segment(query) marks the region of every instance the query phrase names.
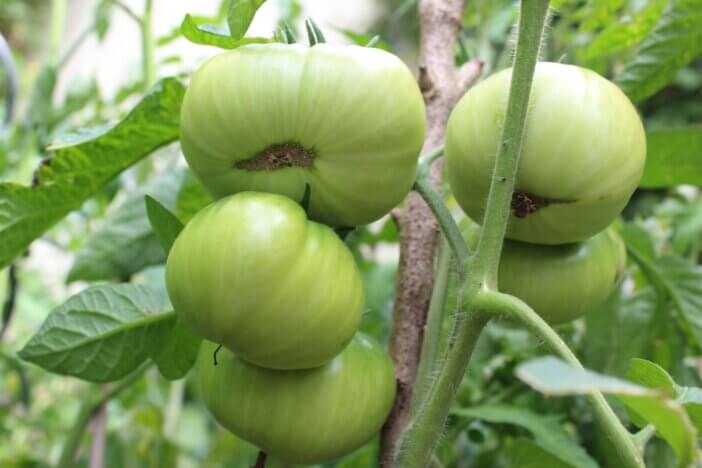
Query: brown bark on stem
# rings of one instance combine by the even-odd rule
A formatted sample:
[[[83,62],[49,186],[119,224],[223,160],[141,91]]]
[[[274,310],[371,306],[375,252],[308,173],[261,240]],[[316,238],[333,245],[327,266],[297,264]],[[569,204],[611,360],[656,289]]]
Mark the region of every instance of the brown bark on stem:
[[[438,234],[438,225],[429,208],[416,191],[407,196],[402,209],[393,213],[400,235],[400,257],[390,342],[390,352],[395,365],[397,380],[397,396],[391,413],[382,430],[379,459],[380,467],[393,468],[398,439],[408,423],[414,384],[416,380],[427,313],[433,285],[433,261]],[[456,102],[480,75],[482,64],[476,60],[471,61],[456,70],[454,54],[467,0],[419,0],[420,39],[419,84],[423,94],[427,112],[427,131],[422,153],[427,153],[442,144],[449,114]],[[442,161],[438,160],[432,168],[432,180],[437,185],[441,183]]]

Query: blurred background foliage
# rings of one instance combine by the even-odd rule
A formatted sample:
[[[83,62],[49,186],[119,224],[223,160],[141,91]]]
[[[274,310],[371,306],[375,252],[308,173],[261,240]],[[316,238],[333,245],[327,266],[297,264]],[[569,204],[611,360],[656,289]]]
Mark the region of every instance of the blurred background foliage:
[[[48,467],[57,461],[83,400],[105,389],[101,386],[54,375],[19,361],[15,355],[53,308],[91,281],[133,280],[162,288],[164,257],[153,236],[141,202],[144,193],[161,194],[184,219],[209,200],[196,180],[185,171],[177,146],[168,146],[124,173],[32,245],[26,255],[0,273],[0,298],[5,298],[0,349],[0,467]],[[557,329],[587,367],[603,373],[625,376],[631,357],[645,357],[665,367],[680,384],[699,386],[702,367],[702,278],[699,267],[702,244],[702,198],[695,184],[651,184],[637,191],[619,224],[631,253],[654,267],[643,272],[640,261],[629,260],[629,276],[615,296],[586,317]],[[556,1],[541,59],[579,64],[615,79],[636,101],[648,131],[675,127],[695,130],[681,144],[702,158],[702,142],[694,137],[702,122],[702,7],[695,1],[628,0]],[[595,465],[618,467],[618,461],[594,423],[590,408],[579,398],[544,399],[513,376],[515,365],[546,352],[542,344],[509,323],[492,323],[480,341],[438,455],[444,467],[579,467],[546,451],[540,427],[553,426],[586,448]],[[92,75],[70,83],[65,92],[57,93],[57,79],[85,38],[104,38],[120,7],[108,0],[90,2],[94,21],[72,44],[53,43],[52,4],[47,0],[3,0],[0,6],[0,31],[8,42],[20,76],[14,122],[0,130],[0,181],[30,183],[35,170],[47,154],[45,147],[64,131],[120,119],[149,84],[145,76],[127,79],[114,93],[105,97]],[[244,467],[252,464],[257,450],[217,427],[197,399],[190,377],[170,384],[151,368],[142,379],[107,404],[107,447],[105,467]],[[387,343],[395,282],[398,234],[390,217],[357,230],[347,240],[364,275],[367,302],[362,329]],[[506,0],[470,0],[455,57],[458,64],[477,57],[485,63],[485,76],[510,64],[517,4]],[[364,44],[378,34],[381,46],[399,54],[410,66],[417,66],[418,21],[416,0],[378,0],[379,16],[364,30],[335,29],[348,42]],[[268,0],[276,6],[276,24],[290,24],[299,30],[307,12],[306,1]],[[660,468],[677,466],[668,446],[656,439],[647,452],[649,466]],[[375,466],[375,444],[371,444],[333,466],[349,468]],[[631,66],[631,62],[648,50],[664,71],[654,78]],[[192,69],[176,55],[159,61],[159,77],[168,66],[185,76]],[[6,113],[8,76],[4,70],[0,74],[0,116]],[[92,431],[85,432],[79,466],[88,466]],[[174,33],[158,38],[157,48],[165,47],[178,37],[177,24],[168,25]],[[224,20],[223,7],[208,12],[213,23]],[[690,8],[682,17],[665,16],[674,8]],[[696,44],[679,31],[699,31]],[[336,29],[319,18],[323,28]],[[626,421],[623,406],[616,407]]]

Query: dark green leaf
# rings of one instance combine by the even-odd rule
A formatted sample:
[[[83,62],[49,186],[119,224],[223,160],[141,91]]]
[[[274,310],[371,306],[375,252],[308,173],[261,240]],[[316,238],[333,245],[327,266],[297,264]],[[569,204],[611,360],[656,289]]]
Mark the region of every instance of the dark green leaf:
[[[539,414],[527,409],[514,406],[502,405],[486,405],[472,408],[463,408],[451,412],[455,415],[464,418],[473,418],[493,423],[517,425],[529,431],[533,436],[535,444],[555,457],[573,467],[578,468],[597,468],[597,464],[577,443],[556,418]]]
[[[150,196],[146,196],[145,201],[148,218],[155,235],[165,252],[169,252],[173,244],[184,226],[174,214],[161,204]]]
[[[626,64],[622,73],[617,77],[616,81],[628,96],[635,102],[642,100],[652,95],[662,88],[674,78],[678,71],[689,63],[702,52],[702,0],[673,0],[667,6],[658,22],[641,44],[633,58]]]
[[[644,172],[640,185],[647,188],[660,187],[670,187],[682,184],[702,185],[702,128],[674,128],[676,129],[656,130],[647,133],[647,158]]]
[[[174,317],[170,320],[163,321],[150,328],[149,343],[151,343],[149,353],[162,375],[169,380],[176,380],[185,376],[195,363],[202,339],[192,334],[180,321]]]
[[[123,284],[119,285],[100,285],[89,288],[73,296],[50,314],[39,330],[18,354],[21,358],[54,373],[74,376],[88,381],[103,382],[118,380],[133,371],[150,356],[155,343],[150,338],[150,329],[163,321],[175,321],[175,315],[170,309],[167,298],[140,285]]]
[[[168,78],[158,83],[155,87],[123,120],[110,130],[100,132],[71,145],[65,143],[51,147],[56,151],[53,157],[41,166],[36,173],[36,186],[30,187],[9,183],[0,184],[0,267],[6,265],[15,257],[25,251],[31,242],[69,213],[74,210],[122,171],[151,153],[156,149],[177,139],[179,132],[179,112],[184,90],[183,86],[176,79]]]
[[[264,0],[231,0],[227,14],[227,21],[231,36],[236,42],[243,38],[260,6],[266,1]]]
[[[646,37],[658,20],[664,7],[668,0],[651,0],[640,10],[633,15],[619,21],[611,24],[592,42],[587,51],[589,58],[593,59],[603,55],[609,54],[623,50],[636,44]]]
[[[143,189],[132,194],[106,216],[100,228],[90,234],[78,252],[68,276],[67,281],[85,280],[90,281],[120,279],[127,279],[147,266],[156,265],[164,262],[166,257],[159,239],[155,236],[148,219],[143,196],[149,194],[157,198],[170,207],[175,208],[177,195],[187,172],[186,170],[170,171]]]

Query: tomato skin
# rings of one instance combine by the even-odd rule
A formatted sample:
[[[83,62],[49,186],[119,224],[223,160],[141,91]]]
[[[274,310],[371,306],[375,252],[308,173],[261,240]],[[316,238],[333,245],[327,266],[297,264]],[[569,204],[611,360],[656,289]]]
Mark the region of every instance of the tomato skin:
[[[200,386],[201,398],[210,412],[219,423],[236,435],[258,446],[262,450],[288,464],[315,464],[334,460],[362,446],[377,433],[389,413],[395,397],[395,378],[391,361],[380,347],[362,334],[358,334],[340,355],[323,367],[294,371],[279,371],[261,368],[244,362],[224,348],[217,353],[217,367],[213,361],[214,344],[207,342],[203,345],[197,366],[197,376]]]
[[[624,94],[612,83],[591,71],[571,65],[541,62],[536,67],[515,191],[548,200],[550,204],[519,218],[512,213],[508,227],[507,238],[541,244],[559,244],[579,241],[589,238],[606,227],[618,216],[639,183],[645,161],[646,145],[644,129],[635,108]],[[446,146],[447,173],[452,190],[462,209],[476,222],[482,221],[507,102],[511,70],[507,69],[494,75],[469,90],[452,112],[447,129]]]
[[[624,274],[626,263],[626,251],[624,243],[618,233],[610,228],[581,243],[557,245],[545,245],[531,244],[518,241],[505,241],[499,267],[498,286],[500,291],[516,296],[528,304],[545,320],[552,324],[559,324],[571,321],[584,315],[597,305],[603,303],[617,287]]]
[[[170,299],[179,318],[200,336],[228,347],[243,359],[261,366],[279,369],[297,369],[319,366],[329,361],[346,346],[359,326],[364,300],[361,276],[348,249],[331,228],[308,220],[302,207],[282,195],[244,192],[220,200],[201,210],[185,227],[171,249],[166,265],[166,281]]]
[[[297,200],[302,200],[306,183],[311,187],[310,218],[334,226],[356,226],[377,220],[402,201],[412,186],[425,133],[425,112],[421,94],[413,76],[399,58],[380,49],[319,44],[311,48],[302,45],[256,44],[238,48],[209,59],[194,75],[185,95],[181,113],[181,147],[188,163],[207,188],[217,197],[248,190],[279,193]],[[252,158],[272,145],[291,143],[297,143],[316,154],[311,166],[284,167],[272,170],[238,169],[237,164]]]

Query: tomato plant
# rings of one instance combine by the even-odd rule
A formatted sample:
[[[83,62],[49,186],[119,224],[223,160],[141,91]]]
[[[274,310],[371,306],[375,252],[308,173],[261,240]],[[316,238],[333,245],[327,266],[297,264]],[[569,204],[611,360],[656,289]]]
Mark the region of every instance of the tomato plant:
[[[358,328],[363,305],[363,291],[360,275],[350,252],[331,228],[308,220],[303,209],[293,201],[281,195],[244,192],[220,200],[202,210],[189,222],[176,241],[168,258],[166,280],[171,300],[179,317],[199,335],[228,347],[242,358],[257,365],[279,369],[297,369],[319,366],[329,361],[344,348]]]
[[[612,2],[520,0],[338,2],[223,0],[208,14],[208,2],[3,0],[0,24],[0,466],[274,468],[313,464],[314,468],[539,467],[670,468],[700,466],[702,315],[702,126],[701,0],[619,0]],[[462,210],[473,220],[466,234]]]
[[[645,162],[646,142],[643,126],[635,108],[619,88],[596,73],[573,65],[541,62],[536,67],[522,151],[511,204],[511,214],[507,238],[542,244],[558,244],[584,240],[606,227],[619,215],[639,183]],[[511,74],[509,69],[493,75],[470,90],[460,101],[452,113],[447,129],[446,145],[447,175],[457,202],[474,221],[482,222],[491,176],[502,128]]]
[[[379,218],[402,201],[414,181],[417,160],[424,136],[424,106],[415,80],[407,68],[396,56],[378,49],[320,44],[313,46],[272,44],[245,46],[210,59],[193,76],[182,106],[181,145],[189,165],[214,195],[221,196],[247,190],[276,192],[300,200],[308,183],[311,187],[310,216],[315,220],[342,227],[366,224]],[[383,115],[382,123],[375,118]]]
[[[392,364],[383,350],[367,337],[359,334],[342,353],[325,366],[297,371],[278,371],[247,364],[230,352],[222,350],[216,356],[217,364],[212,360],[216,345],[208,343],[202,347],[197,369],[201,396],[206,406],[218,422],[238,436],[253,443],[271,455],[289,464],[311,464],[331,461],[360,447],[377,433],[387,416],[395,396],[395,382]]]

